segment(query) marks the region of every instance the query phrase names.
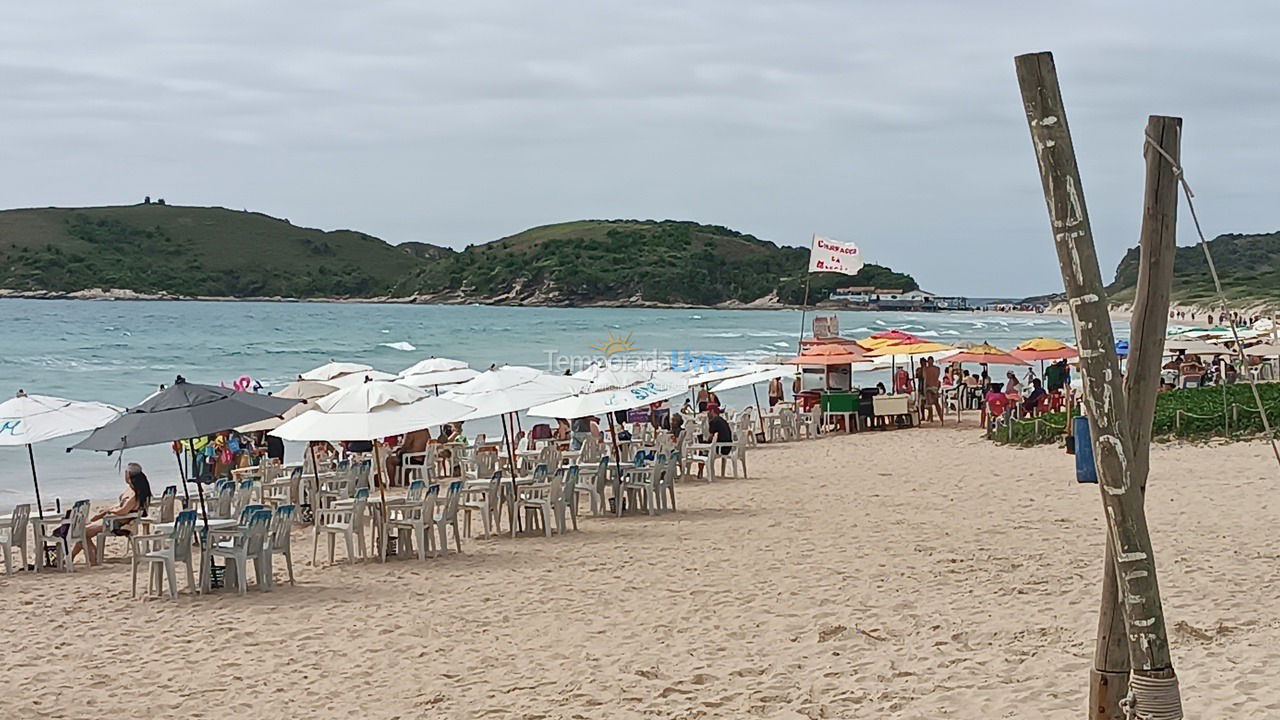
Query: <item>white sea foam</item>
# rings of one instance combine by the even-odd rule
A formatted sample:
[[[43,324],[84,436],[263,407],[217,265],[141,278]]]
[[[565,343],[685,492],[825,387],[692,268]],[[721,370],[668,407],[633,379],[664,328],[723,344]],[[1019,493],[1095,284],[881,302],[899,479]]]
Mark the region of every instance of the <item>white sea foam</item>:
[[[716,332],[712,333],[707,333],[703,335],[703,337],[710,338],[742,338],[744,334],[733,332]]]
[[[402,351],[409,352],[415,351],[417,348],[408,342],[400,341],[401,342],[383,343],[379,343],[380,346]]]

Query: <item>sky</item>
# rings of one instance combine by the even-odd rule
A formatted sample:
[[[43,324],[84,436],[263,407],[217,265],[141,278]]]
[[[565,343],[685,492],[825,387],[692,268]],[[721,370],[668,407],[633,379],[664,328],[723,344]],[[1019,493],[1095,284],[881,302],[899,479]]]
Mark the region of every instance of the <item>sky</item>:
[[[911,273],[928,290],[977,296],[1020,296],[1062,290],[1013,64],[1015,54],[1054,51],[1105,279],[1138,236],[1143,192],[1143,130],[1149,113],[1184,117],[1183,162],[1207,234],[1273,231],[1280,146],[1270,134],[1280,113],[1280,45],[1273,41],[1280,5],[1270,2],[901,2],[709,0],[542,0],[429,3],[411,1],[154,3],[62,1],[8,4],[0,53],[0,208],[126,204],[150,195],[173,203],[251,209],[310,227],[360,230],[394,243],[415,240],[462,248],[549,223],[586,218],[683,219],[722,225],[782,244],[804,245],[814,233],[859,243],[865,259]],[[1178,243],[1195,241],[1184,206]]]

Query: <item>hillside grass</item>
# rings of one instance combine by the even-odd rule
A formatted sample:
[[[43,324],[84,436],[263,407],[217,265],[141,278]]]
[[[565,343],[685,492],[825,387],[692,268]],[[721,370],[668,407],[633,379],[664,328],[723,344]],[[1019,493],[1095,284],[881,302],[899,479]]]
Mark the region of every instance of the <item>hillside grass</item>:
[[[568,304],[605,300],[623,300],[637,296],[651,302],[712,305],[730,301],[749,302],[776,293],[782,303],[800,304],[809,250],[779,245],[723,227],[682,221],[586,220],[539,227],[484,245],[472,247],[419,271],[416,278],[420,292],[435,293],[456,290],[478,295],[542,293],[543,298]],[[915,289],[914,278],[870,265],[857,277],[816,275],[813,299],[820,299],[838,284],[881,282]]]
[[[123,288],[141,292],[201,296],[364,297],[398,293],[406,270],[422,262],[417,258],[372,236],[350,230],[326,231],[299,227],[263,214],[218,208],[144,204],[140,205],[73,209],[53,208],[0,211],[0,286],[13,289],[68,292],[92,288]]]

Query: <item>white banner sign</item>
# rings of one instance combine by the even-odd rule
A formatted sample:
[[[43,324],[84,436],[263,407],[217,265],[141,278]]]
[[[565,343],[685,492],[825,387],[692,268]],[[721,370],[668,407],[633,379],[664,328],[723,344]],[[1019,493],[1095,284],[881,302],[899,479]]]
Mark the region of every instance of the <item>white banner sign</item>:
[[[834,272],[849,275],[855,275],[864,265],[859,249],[854,243],[834,241],[828,238],[820,236],[815,236],[812,244],[808,272]]]

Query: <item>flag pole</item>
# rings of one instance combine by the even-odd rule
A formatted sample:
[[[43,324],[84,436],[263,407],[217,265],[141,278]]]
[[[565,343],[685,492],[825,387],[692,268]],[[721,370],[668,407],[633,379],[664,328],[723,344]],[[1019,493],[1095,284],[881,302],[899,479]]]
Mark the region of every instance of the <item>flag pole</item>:
[[[804,350],[802,345],[805,329],[805,325],[807,310],[807,306],[809,302],[810,284],[812,273],[809,265],[806,265],[805,291],[802,306],[802,312],[798,345],[798,354]],[[816,233],[811,236],[810,258],[809,263],[812,262],[813,245],[816,238]]]

